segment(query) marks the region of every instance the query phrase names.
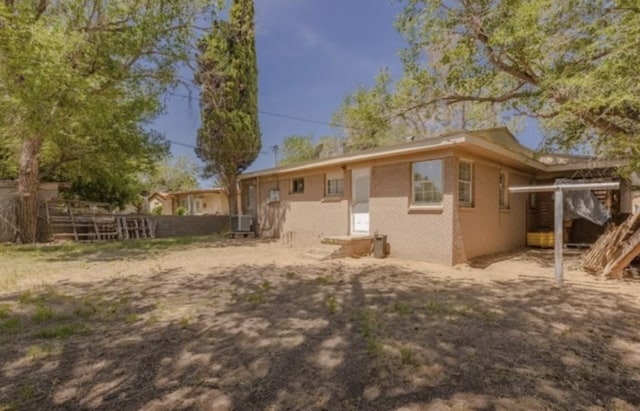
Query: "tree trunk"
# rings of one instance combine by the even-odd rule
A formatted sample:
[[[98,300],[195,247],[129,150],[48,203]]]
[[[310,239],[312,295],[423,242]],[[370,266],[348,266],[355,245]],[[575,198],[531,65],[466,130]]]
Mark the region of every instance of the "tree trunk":
[[[19,229],[18,238],[22,243],[30,243],[35,242],[36,238],[37,212],[37,192],[39,184],[39,158],[42,142],[38,137],[24,140],[20,159],[18,181],[18,187],[19,203],[17,219],[17,228]]]
[[[237,175],[229,175],[228,182],[228,188],[227,186],[229,209],[229,215],[239,215],[237,196],[238,192],[237,181]]]

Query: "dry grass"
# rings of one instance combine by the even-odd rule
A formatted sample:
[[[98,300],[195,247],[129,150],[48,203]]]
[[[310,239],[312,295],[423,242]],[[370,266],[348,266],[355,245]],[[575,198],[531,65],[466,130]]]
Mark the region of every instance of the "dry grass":
[[[294,250],[252,241],[236,243],[184,243],[121,262],[122,249],[77,253],[71,249],[52,252],[12,252],[4,254],[5,270],[19,277],[0,297],[0,410],[78,409],[123,410],[225,409],[308,410],[519,410],[555,409],[632,410],[640,403],[640,307],[636,296],[624,294],[629,289],[611,289],[610,284],[577,283],[577,274],[571,274],[569,285],[560,289],[535,273],[546,273],[549,269],[522,256],[504,263],[501,270],[451,269],[431,265],[369,259],[319,262],[300,259]],[[50,274],[33,272],[46,264]]]

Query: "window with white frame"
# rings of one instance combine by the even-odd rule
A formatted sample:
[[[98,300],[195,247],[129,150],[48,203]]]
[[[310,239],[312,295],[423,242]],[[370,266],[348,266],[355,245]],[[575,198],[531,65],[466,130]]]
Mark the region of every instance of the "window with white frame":
[[[460,204],[466,206],[473,206],[473,165],[471,162],[462,160],[459,162],[458,179],[458,199]]]
[[[412,163],[412,204],[417,205],[438,205],[442,203],[443,195],[443,161],[438,159]]]
[[[326,173],[326,197],[338,197],[343,195],[344,191],[344,178],[342,172],[338,172],[334,173]]]
[[[291,193],[304,193],[304,178],[297,178],[292,180],[291,191]]]
[[[499,175],[499,206],[502,208],[508,208],[509,204],[508,181],[508,177],[506,172],[501,171]]]

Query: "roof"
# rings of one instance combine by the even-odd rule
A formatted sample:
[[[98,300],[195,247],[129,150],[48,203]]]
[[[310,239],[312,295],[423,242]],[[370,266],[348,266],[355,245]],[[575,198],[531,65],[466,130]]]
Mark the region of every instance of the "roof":
[[[187,190],[171,192],[167,193],[169,196],[184,195],[196,195],[209,194],[224,193],[224,189],[220,188],[212,188],[208,189],[201,189]]]
[[[505,127],[469,131],[465,130],[451,132],[411,142],[376,148],[335,157],[256,171],[240,175],[241,180],[255,177],[276,175],[285,173],[300,172],[320,168],[335,166],[342,166],[352,163],[374,160],[409,154],[421,153],[449,148],[462,147],[478,153],[500,157],[503,162],[529,169],[533,172],[550,172],[607,167],[619,167],[627,163],[622,160],[602,160],[592,157],[567,154],[554,154],[548,155],[548,161],[537,159],[534,151],[520,144],[516,137]]]
[[[148,196],[149,199],[153,197],[159,197],[166,200],[172,197],[183,195],[196,195],[224,193],[224,190],[221,188],[212,188],[208,189],[202,189],[186,190],[170,192],[164,192],[160,191],[154,192]]]
[[[168,198],[169,194],[165,192],[157,191],[158,192],[154,192],[148,196],[149,199],[153,197],[159,197],[164,200],[165,200]]]

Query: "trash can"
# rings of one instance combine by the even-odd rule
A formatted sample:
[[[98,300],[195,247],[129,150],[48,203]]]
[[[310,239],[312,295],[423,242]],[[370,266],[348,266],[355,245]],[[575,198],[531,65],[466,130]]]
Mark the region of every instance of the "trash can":
[[[377,258],[385,258],[386,256],[386,248],[387,236],[385,235],[375,235],[374,240],[374,257]]]

